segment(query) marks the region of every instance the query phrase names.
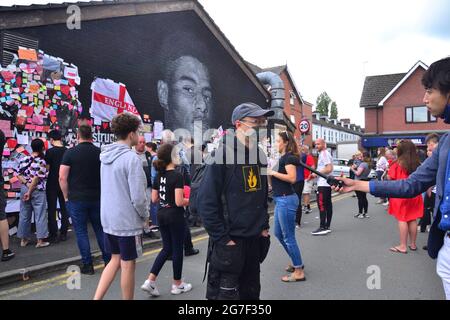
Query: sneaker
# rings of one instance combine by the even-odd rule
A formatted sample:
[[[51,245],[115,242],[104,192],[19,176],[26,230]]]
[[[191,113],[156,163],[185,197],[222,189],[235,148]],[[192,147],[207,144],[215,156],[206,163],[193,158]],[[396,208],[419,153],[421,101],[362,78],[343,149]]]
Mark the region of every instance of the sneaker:
[[[328,234],[332,232],[333,231],[329,228],[326,228],[326,234]]]
[[[328,229],[322,228],[318,228],[318,229],[310,233],[313,235],[325,235],[329,233],[327,230]]]
[[[94,268],[92,264],[83,264],[83,265],[80,269],[81,274],[91,275],[95,274],[95,272]]]
[[[141,287],[141,289],[149,294],[154,297],[156,297],[160,296],[160,294],[157,288],[156,283],[155,281],[151,281],[147,279]]]
[[[8,249],[8,250],[3,251],[3,252],[2,256],[1,261],[5,262],[10,260],[14,258],[15,257],[15,253]]]
[[[189,256],[196,255],[200,252],[199,251],[198,249],[191,248],[193,249],[187,250],[185,252],[185,256]]]
[[[367,214],[363,214],[363,218],[370,218],[370,216],[366,213]]]
[[[378,204],[383,204],[385,201],[381,199],[380,199],[375,203]]]
[[[48,242],[39,242],[41,243],[37,243],[35,247],[38,248],[42,248],[47,247],[51,244]]]
[[[297,224],[296,225],[296,229],[300,229],[301,227],[301,225]]]
[[[187,292],[191,290],[192,290],[192,285],[188,283],[183,282],[178,286],[177,286],[173,284],[172,287],[171,294],[176,295]]]
[[[312,209],[308,208],[307,208],[305,212],[305,214],[309,214],[312,213]]]
[[[354,214],[354,218],[360,218],[362,215],[362,213],[357,213],[355,216]]]
[[[388,206],[389,205],[389,201],[387,201],[382,204],[384,206]]]

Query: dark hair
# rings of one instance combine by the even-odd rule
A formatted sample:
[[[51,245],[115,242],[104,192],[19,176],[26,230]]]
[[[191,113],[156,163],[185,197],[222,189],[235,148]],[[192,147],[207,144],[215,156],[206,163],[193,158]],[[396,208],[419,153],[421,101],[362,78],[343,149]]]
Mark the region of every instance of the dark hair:
[[[140,128],[141,122],[138,117],[128,113],[124,113],[117,115],[112,119],[111,126],[111,130],[119,140],[123,140],[127,138],[130,133],[135,132]]]
[[[53,130],[49,132],[48,137],[51,139],[58,141],[62,139],[62,135],[60,131],[58,130]]]
[[[37,138],[31,142],[31,145],[32,151],[38,153],[40,158],[44,158],[45,157],[44,154],[45,145],[43,141],[41,139]]]
[[[170,144],[162,144],[158,150],[157,155],[158,158],[153,164],[155,168],[158,172],[165,172],[167,166],[171,163],[172,163],[172,152],[174,148],[174,145]]]
[[[294,155],[295,156],[300,156],[300,154],[298,146],[292,134],[286,131],[283,131],[279,133],[279,135],[283,141],[288,143],[286,149],[286,153],[290,153]]]
[[[157,145],[155,143],[151,142],[147,142],[146,145],[149,149],[150,147],[155,153],[157,150]]]
[[[423,86],[427,89],[431,89],[431,88],[439,90],[441,94],[446,95],[450,92],[450,57],[448,57],[437,61],[430,65],[430,66],[423,76],[422,81]]]
[[[425,143],[428,144],[430,142],[432,142],[436,144],[439,143],[440,137],[437,133],[431,133],[426,136],[426,138]]]
[[[420,165],[420,161],[415,144],[410,140],[401,140],[397,145],[397,150],[398,162],[400,166],[406,170],[408,174],[413,173]]]
[[[83,124],[79,126],[78,130],[78,134],[81,139],[86,140],[92,140],[93,137],[92,132],[92,128],[91,126],[86,124]]]

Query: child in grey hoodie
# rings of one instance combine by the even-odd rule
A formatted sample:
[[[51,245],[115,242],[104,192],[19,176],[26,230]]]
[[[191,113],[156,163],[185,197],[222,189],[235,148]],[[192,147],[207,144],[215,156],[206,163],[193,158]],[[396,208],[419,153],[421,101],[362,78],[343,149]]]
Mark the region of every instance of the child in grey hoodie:
[[[112,130],[118,139],[116,143],[104,146],[100,155],[101,165],[101,220],[105,236],[105,249],[111,252],[112,257],[102,274],[94,299],[102,299],[115,277],[117,271],[121,268],[122,299],[134,299],[135,263],[141,249],[141,237],[143,229],[149,218],[149,196],[146,192],[147,188],[147,183],[141,160],[131,148],[137,144],[139,137],[138,132],[141,122],[136,116],[127,113],[123,113],[113,118],[112,123]]]

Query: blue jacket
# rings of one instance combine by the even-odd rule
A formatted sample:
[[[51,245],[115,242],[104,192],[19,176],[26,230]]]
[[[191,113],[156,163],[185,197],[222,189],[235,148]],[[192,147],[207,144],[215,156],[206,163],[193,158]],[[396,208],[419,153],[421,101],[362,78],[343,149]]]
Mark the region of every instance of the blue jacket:
[[[446,167],[450,149],[450,138],[449,133],[445,133],[440,139],[438,147],[433,153],[431,157],[427,159],[420,167],[405,180],[387,181],[370,181],[369,185],[371,194],[377,197],[412,198],[424,192],[431,186],[436,185],[436,194],[435,205],[433,215],[435,219],[431,228],[428,243],[429,254],[432,258],[436,258],[446,233],[437,228],[440,218],[439,208],[443,198],[446,175]]]

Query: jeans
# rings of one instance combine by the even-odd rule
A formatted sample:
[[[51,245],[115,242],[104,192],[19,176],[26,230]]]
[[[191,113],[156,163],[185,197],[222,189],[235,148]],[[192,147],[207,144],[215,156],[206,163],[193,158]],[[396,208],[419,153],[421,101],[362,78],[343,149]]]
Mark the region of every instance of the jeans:
[[[331,192],[331,187],[318,187],[318,205],[320,213],[320,227],[329,229],[330,228],[333,212]]]
[[[450,236],[446,235],[444,240],[444,244],[440,250],[438,255],[437,262],[437,274],[441,277],[446,297],[446,300],[450,300]]]
[[[68,229],[69,223],[68,218],[68,214],[66,209],[65,200],[61,190],[59,186],[57,187],[49,188],[48,187],[46,191],[48,208],[48,219],[49,237],[56,237],[58,229],[56,216],[57,214],[57,200],[59,200],[61,216],[61,225],[60,234],[66,235]]]
[[[159,203],[155,203],[151,202],[150,207],[150,215],[151,225],[156,226],[158,226],[157,216],[158,206],[159,208]]]
[[[302,180],[297,182],[293,185],[295,191],[299,199],[299,203],[297,208],[296,217],[296,224],[300,225],[301,224],[302,214],[302,195],[305,183],[306,182]]]
[[[295,236],[295,224],[296,212],[299,201],[296,193],[288,196],[284,196],[274,197],[275,203],[275,216],[274,223],[275,235],[278,239],[291,259],[293,264],[294,268],[299,268],[303,266],[301,255]]]
[[[31,235],[31,222],[32,212],[34,215],[36,226],[36,233],[37,239],[44,239],[48,237],[48,224],[47,203],[45,191],[34,190],[29,201],[24,201],[23,197],[28,190],[27,186],[21,186],[21,196],[18,231],[17,234],[18,237],[24,239],[30,239]]]
[[[88,220],[90,221],[96,236],[97,241],[105,263],[109,262],[111,258],[111,253],[106,252],[104,244],[104,232],[101,224],[100,211],[100,201],[67,201],[66,206],[69,212],[77,239],[77,243],[82,259],[82,263],[85,265],[89,265],[93,263],[92,260],[90,245],[88,234]]]
[[[377,176],[377,180],[380,181],[381,181],[381,179],[384,173],[384,171],[376,171]],[[379,198],[384,202],[386,201],[386,198],[381,198],[383,197]]]
[[[150,272],[157,276],[165,263],[168,257],[172,255],[173,271],[173,276],[174,280],[181,280],[182,275],[183,259],[183,247],[185,235],[185,223],[177,223],[162,226],[158,226],[160,231],[163,244],[163,248],[159,253],[152,267]]]
[[[362,214],[366,214],[368,211],[368,206],[367,193],[359,191],[356,191],[356,196],[357,194],[359,213]]]

